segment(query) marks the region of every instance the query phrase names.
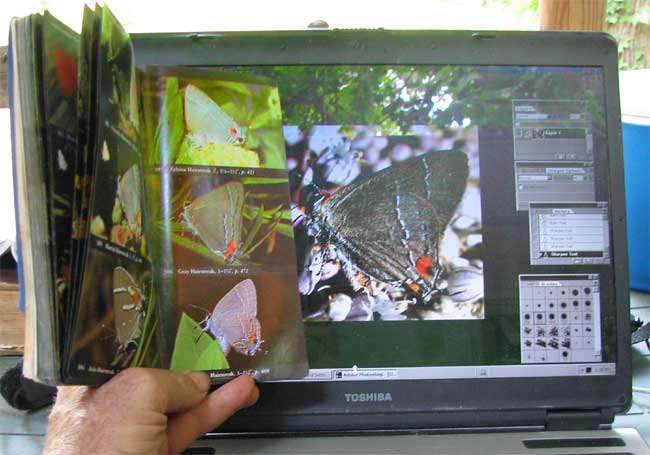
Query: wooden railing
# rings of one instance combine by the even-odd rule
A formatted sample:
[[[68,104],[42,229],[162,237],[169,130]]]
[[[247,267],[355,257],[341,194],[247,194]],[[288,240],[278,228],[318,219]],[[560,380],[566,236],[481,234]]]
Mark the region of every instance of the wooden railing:
[[[540,14],[540,30],[563,30],[586,31],[603,31],[605,23],[606,0],[542,0],[540,4],[541,9]]]

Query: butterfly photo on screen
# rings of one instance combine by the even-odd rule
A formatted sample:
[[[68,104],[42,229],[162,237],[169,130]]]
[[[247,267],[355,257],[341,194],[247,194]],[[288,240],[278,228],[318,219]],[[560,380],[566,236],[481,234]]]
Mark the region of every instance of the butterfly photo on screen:
[[[312,215],[309,221],[309,230],[321,244],[333,245],[347,275],[358,288],[370,286],[369,279],[405,288],[426,302],[437,289],[436,284],[440,273],[439,246],[443,234],[464,192],[467,178],[467,158],[464,153],[456,151],[443,152],[432,152],[403,161],[378,172],[357,184],[351,184],[334,193],[314,202],[311,208]]]
[[[359,126],[351,139],[341,132],[349,129],[328,125],[315,127],[293,148],[299,155],[289,157],[296,164],[291,173],[294,219],[299,259],[299,290],[302,295],[304,317],[311,320],[344,321],[467,318],[483,318],[483,279],[480,260],[480,199],[477,175],[478,157],[461,149],[440,150],[429,136],[374,136]]]

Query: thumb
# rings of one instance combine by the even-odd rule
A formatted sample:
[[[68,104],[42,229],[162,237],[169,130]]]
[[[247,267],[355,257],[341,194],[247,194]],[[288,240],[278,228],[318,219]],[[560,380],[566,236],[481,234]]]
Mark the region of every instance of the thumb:
[[[159,369],[137,368],[130,368],[123,371],[105,385],[110,385],[126,393],[122,394],[124,400],[128,397],[135,398],[145,407],[152,411],[163,414],[182,412],[192,408],[204,399],[210,387],[210,381],[208,375],[201,372],[183,373]]]
[[[202,372],[193,372],[181,373],[164,370],[159,370],[175,374],[162,376],[167,381],[164,385],[167,392],[167,402],[164,408],[159,411],[169,413],[175,413],[185,411],[192,408],[204,399],[209,390],[211,382],[207,374]]]
[[[168,445],[170,453],[179,453],[194,441],[209,431],[213,430],[240,409],[253,405],[259,397],[259,390],[252,378],[244,375],[239,377],[221,386],[205,398],[200,404],[193,408],[170,418],[168,425]]]

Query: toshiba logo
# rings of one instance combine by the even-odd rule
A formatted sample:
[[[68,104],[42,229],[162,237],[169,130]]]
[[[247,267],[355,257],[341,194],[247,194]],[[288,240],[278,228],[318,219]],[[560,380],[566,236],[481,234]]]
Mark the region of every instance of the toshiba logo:
[[[384,393],[378,392],[376,393],[344,393],[346,402],[385,402],[392,401],[391,393]]]

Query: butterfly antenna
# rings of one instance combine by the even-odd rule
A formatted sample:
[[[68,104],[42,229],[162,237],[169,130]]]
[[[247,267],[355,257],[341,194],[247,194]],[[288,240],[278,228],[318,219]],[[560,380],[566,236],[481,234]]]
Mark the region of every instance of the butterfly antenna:
[[[195,346],[197,344],[200,339],[202,335],[208,331],[208,327],[206,326],[207,327],[203,328],[199,334],[199,335],[194,342]]]
[[[197,324],[200,325],[200,326],[204,324],[210,319],[211,313],[204,308],[191,304],[187,305],[206,313],[206,317]],[[202,329],[198,337],[194,340],[194,344],[196,345],[200,339],[202,335],[208,331],[209,330],[206,323],[206,326],[202,328]]]

